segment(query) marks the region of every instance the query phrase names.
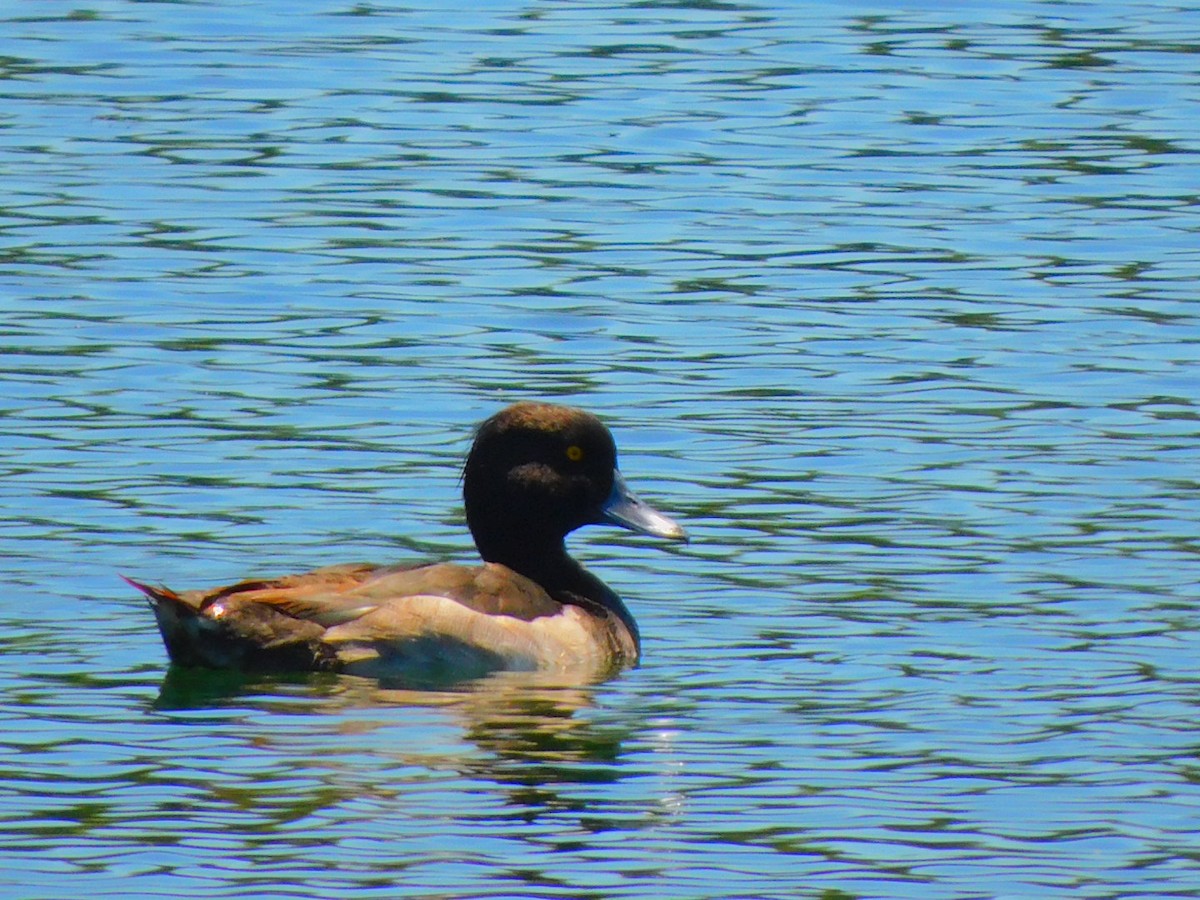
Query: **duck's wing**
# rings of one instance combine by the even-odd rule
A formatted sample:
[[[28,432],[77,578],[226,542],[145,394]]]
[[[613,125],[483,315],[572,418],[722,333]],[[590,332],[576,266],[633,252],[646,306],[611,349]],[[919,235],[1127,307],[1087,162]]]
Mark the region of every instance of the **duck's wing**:
[[[493,670],[574,669],[586,680],[608,671],[616,659],[636,658],[636,646],[625,647],[607,620],[585,611],[580,605],[556,601],[538,584],[502,566],[491,564],[475,568],[439,565],[399,573],[381,572],[350,592],[367,611],[327,630],[323,641],[334,650],[344,671],[377,677],[441,681],[477,677]]]
[[[575,628],[573,617],[537,584],[500,565],[466,567],[450,564],[408,567],[347,564],[266,581],[247,581],[206,591],[174,592],[129,581],[149,597],[171,659],[185,664],[256,669],[339,669],[368,657],[403,658],[405,670],[423,667],[470,668],[525,667],[532,662],[538,633],[567,624]]]
[[[453,564],[438,564],[406,569],[381,568],[366,578],[361,585],[352,592],[355,596],[372,599],[380,603],[407,596],[432,595],[446,598],[482,615],[511,617],[525,622],[559,614],[563,605],[553,598],[537,583],[502,565],[488,563],[481,566],[470,567]]]
[[[439,564],[414,568],[381,568],[366,572],[351,572],[339,580],[305,579],[278,586],[251,587],[219,602],[225,605],[253,604],[256,619],[264,609],[324,628],[319,642],[336,658],[336,668],[355,674],[426,681],[461,680],[499,669],[585,668],[589,676],[612,662],[607,625],[577,605],[560,603],[533,581],[499,564],[474,567]]]
[[[370,611],[375,606],[371,598],[359,596],[357,590],[381,568],[366,563],[339,565],[265,581],[247,581],[202,593],[198,608],[211,614],[232,615],[249,606],[261,606],[300,621],[310,622],[326,628],[349,621]]]
[[[253,603],[266,605],[295,618],[312,621],[327,627],[345,624],[381,606],[404,607],[418,598],[439,597],[482,615],[505,616],[527,621],[558,614],[562,608],[540,585],[500,565],[491,564],[475,567],[447,564],[407,567],[355,564],[324,569],[265,582],[249,581],[205,593],[197,605],[201,608],[222,605]]]

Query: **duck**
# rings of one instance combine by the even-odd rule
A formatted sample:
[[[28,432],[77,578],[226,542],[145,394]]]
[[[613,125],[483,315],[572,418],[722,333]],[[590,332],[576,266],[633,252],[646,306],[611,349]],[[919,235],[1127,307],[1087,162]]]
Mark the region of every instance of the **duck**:
[[[638,663],[641,651],[638,626],[619,595],[569,555],[565,536],[586,525],[608,524],[671,541],[687,541],[683,526],[635,496],[618,467],[615,439],[598,417],[579,408],[527,400],[506,407],[479,425],[461,473],[466,522],[480,557],[478,566],[447,562],[411,565],[348,563],[270,579],[252,579],[221,587],[177,592],[121,576],[148,599],[172,664],[247,671],[331,671],[371,677],[443,682],[480,677],[495,671],[577,672],[590,680]]]

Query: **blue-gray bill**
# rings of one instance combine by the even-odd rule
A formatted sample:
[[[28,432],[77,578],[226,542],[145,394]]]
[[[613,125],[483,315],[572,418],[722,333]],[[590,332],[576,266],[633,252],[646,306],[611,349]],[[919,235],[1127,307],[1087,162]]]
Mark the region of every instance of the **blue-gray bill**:
[[[602,508],[603,522],[620,526],[636,532],[673,540],[688,541],[688,536],[685,530],[675,521],[642,501],[628,489],[619,470],[614,470],[614,475],[612,492]]]

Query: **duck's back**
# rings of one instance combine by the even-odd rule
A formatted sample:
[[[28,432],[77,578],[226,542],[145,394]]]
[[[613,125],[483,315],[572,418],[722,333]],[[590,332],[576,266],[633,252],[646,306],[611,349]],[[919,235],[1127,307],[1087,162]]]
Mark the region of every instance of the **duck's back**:
[[[165,643],[176,662],[222,667],[326,669],[380,677],[417,675],[423,679],[460,678],[501,669],[585,669],[599,674],[617,664],[637,660],[636,642],[619,618],[596,604],[573,595],[555,599],[537,583],[504,566],[492,563],[472,567],[445,563],[422,566],[379,566],[358,562],[265,581],[247,581],[217,590],[179,593],[140,586],[152,598]]]

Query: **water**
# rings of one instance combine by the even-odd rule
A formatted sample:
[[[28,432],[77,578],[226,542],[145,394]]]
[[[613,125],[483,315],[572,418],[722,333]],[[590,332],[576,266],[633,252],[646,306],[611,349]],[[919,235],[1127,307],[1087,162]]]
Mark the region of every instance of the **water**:
[[[476,3],[467,14],[432,3],[10,2],[2,6],[0,276],[4,391],[0,392],[0,680],[0,882],[5,896],[504,897],[1141,898],[1200,896],[1197,582],[1200,444],[1196,405],[1200,12],[1172,3]],[[457,691],[401,694],[346,677],[247,678],[169,669],[150,615],[115,572],[185,588],[357,559],[470,558],[456,480],[473,425],[511,399],[557,398],[595,410],[616,430],[629,483],[693,532],[685,548],[595,529],[573,538],[574,550],[625,597],[644,631],[645,664],[603,685],[572,688],[502,677]]]

